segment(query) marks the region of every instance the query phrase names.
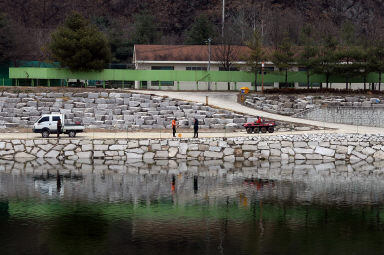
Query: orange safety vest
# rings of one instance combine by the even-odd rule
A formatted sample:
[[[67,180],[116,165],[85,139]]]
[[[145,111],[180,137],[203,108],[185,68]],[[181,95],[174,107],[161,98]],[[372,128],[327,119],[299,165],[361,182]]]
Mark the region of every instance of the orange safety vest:
[[[174,120],[172,120],[172,127],[176,126],[176,121]]]

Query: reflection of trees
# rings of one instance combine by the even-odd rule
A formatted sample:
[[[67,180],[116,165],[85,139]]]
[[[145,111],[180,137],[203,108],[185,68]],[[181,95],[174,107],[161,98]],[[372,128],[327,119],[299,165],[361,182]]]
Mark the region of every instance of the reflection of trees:
[[[7,201],[1,201],[0,204],[0,217],[1,219],[5,219],[9,218],[9,202]]]
[[[49,232],[50,246],[51,244],[50,250],[55,254],[74,254],[78,255],[85,254],[100,254],[105,244],[107,238],[108,228],[108,221],[96,212],[90,212],[82,209],[78,209],[68,214],[57,217],[52,224],[52,227]]]

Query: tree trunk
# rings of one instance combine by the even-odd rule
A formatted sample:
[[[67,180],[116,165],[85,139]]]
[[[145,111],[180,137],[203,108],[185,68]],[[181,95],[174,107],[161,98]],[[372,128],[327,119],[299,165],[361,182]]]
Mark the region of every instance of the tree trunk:
[[[257,70],[255,70],[255,92],[257,92]]]
[[[310,87],[310,81],[309,80],[310,76],[308,70],[307,72],[307,89],[311,88]]]
[[[285,76],[285,87],[287,87],[287,83],[289,82],[287,82],[288,74],[288,69],[286,69]]]
[[[346,90],[348,90],[348,79],[346,77]]]
[[[364,91],[366,91],[366,76],[365,74],[363,78],[364,80],[363,79],[364,84]]]
[[[382,72],[379,72],[379,88],[378,86],[379,92],[381,90],[381,86],[382,76]]]
[[[228,89],[229,92],[230,90],[230,82],[227,83]]]
[[[328,86],[329,80],[329,75],[330,74],[326,73],[326,86]],[[320,89],[324,88],[323,87],[322,81],[320,84]]]

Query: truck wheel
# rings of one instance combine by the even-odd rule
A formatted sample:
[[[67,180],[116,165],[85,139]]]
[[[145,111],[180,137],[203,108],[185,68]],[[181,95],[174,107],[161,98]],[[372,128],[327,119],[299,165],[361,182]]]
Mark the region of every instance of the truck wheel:
[[[263,127],[260,129],[261,133],[266,133],[267,132],[267,128],[265,127]]]
[[[254,130],[254,133],[259,133],[260,132],[260,128],[258,127],[257,126]]]
[[[268,130],[269,133],[273,133],[274,131],[274,127],[269,127]]]
[[[42,133],[42,137],[44,138],[48,138],[50,134],[50,131],[48,130],[43,130]]]
[[[249,127],[247,128],[246,129],[247,133],[250,134],[253,132],[253,129]]]
[[[76,136],[76,132],[74,131],[69,131],[69,137],[75,137]]]

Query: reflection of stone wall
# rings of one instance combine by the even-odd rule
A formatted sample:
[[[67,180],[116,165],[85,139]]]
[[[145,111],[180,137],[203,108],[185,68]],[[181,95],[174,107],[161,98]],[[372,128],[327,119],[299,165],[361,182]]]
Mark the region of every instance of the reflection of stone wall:
[[[180,206],[200,199],[216,205],[220,200],[225,203],[228,198],[254,197],[254,188],[264,199],[283,200],[294,200],[300,202],[321,202],[326,204],[343,202],[354,203],[384,201],[384,178],[382,174],[383,164],[362,162],[353,164],[340,162],[316,163],[312,161],[282,162],[262,162],[258,161],[226,162],[222,160],[195,161],[159,160],[147,162],[142,161],[136,162],[113,160],[98,160],[80,159],[75,162],[71,160],[45,159],[38,159],[27,162],[16,162],[12,160],[0,160],[0,196],[11,198],[56,198],[98,201],[147,200],[147,205],[161,197],[172,196],[171,182],[174,175],[177,204]],[[293,186],[290,180],[295,182],[295,192],[291,192]],[[59,177],[61,182],[59,188],[57,181]]]
[[[326,107],[322,108],[318,108],[304,112],[295,117],[325,122],[337,123],[364,126],[384,127],[384,108],[378,107],[369,108],[353,107]]]
[[[253,161],[284,161],[293,162],[297,160],[310,160],[330,162],[337,160],[349,161],[353,163],[363,160],[370,162],[384,160],[384,136],[374,135],[347,135],[326,134],[322,135],[263,136],[259,137],[215,138],[189,139],[103,139],[88,140],[70,139],[46,139],[24,140],[0,140],[0,158],[6,159],[21,158],[31,159],[40,158],[52,158],[76,160],[80,158],[95,158],[137,161],[159,159],[200,160],[223,160],[227,162],[232,162],[248,160]]]

